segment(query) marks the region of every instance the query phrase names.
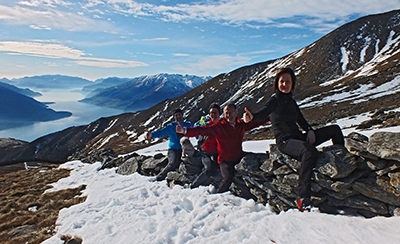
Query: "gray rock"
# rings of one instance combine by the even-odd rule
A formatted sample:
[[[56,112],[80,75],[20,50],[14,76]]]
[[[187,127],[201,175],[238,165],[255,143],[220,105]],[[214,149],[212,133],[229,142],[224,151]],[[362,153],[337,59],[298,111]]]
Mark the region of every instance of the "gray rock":
[[[269,156],[266,154],[258,154],[248,153],[243,157],[239,163],[235,165],[235,170],[242,173],[257,176],[268,176],[267,172],[260,170],[260,168],[263,164],[264,162],[269,161]]]
[[[271,144],[270,147],[270,158],[272,161],[276,161],[280,164],[282,165],[285,164],[287,165],[296,172],[297,172],[299,168],[300,170],[301,162],[287,155],[280,152],[276,144]]]
[[[349,197],[343,200],[339,200],[335,198],[328,198],[327,202],[330,206],[351,208],[355,209],[368,211],[376,215],[387,216],[389,215],[388,206],[382,202],[363,196],[359,196],[357,197]]]
[[[382,132],[379,132],[375,133],[370,137],[367,149],[370,153],[375,155],[381,158],[389,160],[395,160],[400,161],[400,133]]]
[[[376,155],[369,153],[367,149],[368,145],[368,137],[365,136],[361,134],[355,132],[351,132],[345,139],[345,145],[348,150],[352,153],[356,155],[375,160],[379,159]]]
[[[391,173],[388,173],[388,175],[390,179],[390,184],[394,187],[395,187],[397,191],[400,191],[400,172],[395,172]]]
[[[153,157],[145,159],[142,163],[140,173],[144,174],[145,175],[154,175],[161,171],[168,163],[168,159],[167,156],[165,156],[161,158],[157,158],[157,159]]]
[[[282,166],[278,161],[269,159],[265,159],[267,160],[264,160],[259,168],[264,172],[267,173],[267,177],[269,175],[273,175],[274,170],[275,170]]]
[[[347,151],[346,148],[339,146],[332,146],[324,148],[323,153],[320,154],[315,167],[317,171],[334,179],[343,178],[351,174],[357,167],[357,161],[353,154]]]
[[[132,157],[127,160],[121,165],[118,167],[116,172],[122,175],[127,175],[132,174],[136,172],[138,172],[138,170],[140,167],[140,162],[138,158],[139,157]]]
[[[397,196],[385,190],[383,186],[385,184],[382,182],[380,182],[381,186],[377,184],[377,180],[372,178],[367,178],[369,179],[365,179],[359,180],[353,183],[351,188],[358,192],[367,197],[378,200],[381,202],[389,204],[395,206],[400,206],[400,198]]]

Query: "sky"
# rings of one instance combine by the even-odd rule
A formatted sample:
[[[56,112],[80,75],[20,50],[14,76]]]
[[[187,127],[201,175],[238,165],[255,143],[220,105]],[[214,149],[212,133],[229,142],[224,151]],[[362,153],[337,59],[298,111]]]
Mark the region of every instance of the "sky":
[[[341,25],[370,14],[381,13],[400,8],[400,0],[335,0],[289,0],[282,2],[274,0],[201,0],[196,1],[162,0],[137,1],[129,0],[90,0],[84,1],[62,0],[0,0],[0,77],[9,79],[35,75],[56,74],[81,77],[91,80],[110,77],[131,78],[162,73],[214,76],[247,65],[279,58],[307,46]]]
[[[267,244],[306,243],[312,244],[361,243],[377,244],[386,243],[400,243],[400,235],[398,231],[400,224],[400,217],[376,217],[368,219],[361,217],[326,214],[319,212],[318,208],[312,208],[311,212],[303,212],[293,209],[278,214],[272,211],[269,205],[263,205],[235,196],[229,192],[221,194],[211,194],[213,186],[203,186],[193,189],[185,188],[179,185],[169,188],[165,181],[154,182],[154,177],[141,176],[137,173],[129,175],[120,175],[115,172],[115,168],[98,171],[101,166],[100,162],[93,164],[85,164],[80,161],[72,161],[61,165],[60,168],[73,169],[69,177],[58,180],[48,192],[77,187],[83,184],[88,185],[82,194],[88,197],[85,202],[61,210],[56,225],[56,234],[42,244],[62,244],[60,237],[66,235],[82,237],[84,243],[166,243],[183,244],[208,243],[212,244],[231,243]],[[249,141],[243,143],[244,150],[250,152],[264,152],[273,141]],[[143,155],[153,155],[163,150],[165,155],[168,143],[166,142],[136,151]],[[342,128],[366,120],[367,116],[359,116],[338,121]],[[400,132],[400,126],[388,128],[363,131],[356,131],[367,136],[379,131]],[[355,129],[344,129],[343,134],[348,134]],[[31,211],[35,211],[35,206],[31,206]]]

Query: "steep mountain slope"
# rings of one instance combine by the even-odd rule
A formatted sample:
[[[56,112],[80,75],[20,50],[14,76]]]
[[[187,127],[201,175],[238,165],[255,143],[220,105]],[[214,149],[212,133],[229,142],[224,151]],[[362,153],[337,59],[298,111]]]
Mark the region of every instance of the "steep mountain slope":
[[[148,108],[166,99],[175,97],[181,95],[195,87],[203,83],[212,77],[201,77],[189,75],[169,74],[157,74],[159,75],[137,77],[127,82],[107,88],[104,88],[99,90],[95,90],[93,95],[80,101],[90,103],[96,105],[122,109],[126,111],[136,111]]]
[[[32,98],[19,93],[13,90],[0,86],[0,130],[28,124],[35,122],[44,121],[55,120],[73,115],[69,112],[57,112],[53,110],[48,108],[45,104],[39,102]]]
[[[204,115],[209,105],[213,102],[224,104],[232,102],[239,106],[241,113],[245,106],[252,111],[260,109],[272,94],[272,85],[275,73],[282,67],[291,66],[296,72],[298,81],[294,95],[300,105],[307,120],[315,127],[324,125],[337,119],[381,109],[386,111],[399,107],[400,91],[400,10],[364,17],[340,27],[312,44],[286,56],[278,59],[243,67],[225,74],[221,74],[178,97],[166,100],[144,111],[124,114],[98,120],[79,130],[91,133],[87,128],[104,128],[103,131],[97,130],[93,136],[82,138],[75,137],[65,138],[65,132],[60,132],[65,145],[77,141],[85,146],[73,148],[75,150],[89,153],[102,148],[110,148],[119,153],[126,153],[148,145],[144,143],[144,134],[147,129],[152,130],[160,128],[173,120],[172,111],[177,108],[183,108],[187,119],[194,122]],[[63,150],[63,155],[75,153],[58,143],[59,138],[56,133],[39,139],[18,150],[9,151],[8,159],[0,158],[0,163],[10,162],[10,158],[15,162],[22,158],[41,159],[52,156],[54,161],[63,161],[66,157],[54,159],[56,151]],[[261,133],[251,135],[262,139],[271,136],[269,129],[262,128]],[[2,156],[7,147],[3,147],[0,151]],[[48,154],[41,153],[46,149]],[[398,123],[398,118],[392,123]]]

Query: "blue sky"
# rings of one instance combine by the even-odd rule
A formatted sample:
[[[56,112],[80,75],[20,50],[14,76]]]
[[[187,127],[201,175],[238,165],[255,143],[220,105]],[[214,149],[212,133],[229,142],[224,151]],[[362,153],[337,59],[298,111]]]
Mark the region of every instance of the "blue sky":
[[[22,0],[10,1],[0,0],[0,78],[17,78],[27,76],[50,74],[58,74],[76,76],[92,80],[114,76],[131,78],[143,75],[151,75],[161,73],[171,73],[215,76],[243,66],[279,58],[310,44],[340,26],[365,15],[380,13],[400,8],[400,0],[288,0],[284,1],[268,0],[203,0],[195,1],[161,0],[138,1],[128,0],[93,0],[83,1],[61,0]]]

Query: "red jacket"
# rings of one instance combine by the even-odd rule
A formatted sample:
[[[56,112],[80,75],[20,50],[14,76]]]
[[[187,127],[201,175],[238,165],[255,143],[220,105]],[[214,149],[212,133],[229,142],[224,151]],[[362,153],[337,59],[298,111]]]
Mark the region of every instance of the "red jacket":
[[[260,122],[252,122],[246,123],[241,119],[237,119],[236,124],[233,126],[224,119],[213,124],[199,127],[195,127],[187,128],[187,132],[185,136],[191,137],[199,135],[206,136],[210,136],[215,138],[217,143],[218,159],[218,163],[221,163],[222,161],[235,162],[239,162],[243,156],[242,143],[245,132],[261,125],[269,121],[269,117],[268,119]]]
[[[203,145],[202,149],[213,155],[216,155],[218,153],[217,148],[217,143],[216,138],[212,136],[208,136]],[[213,122],[211,121],[208,122],[210,123],[204,126],[209,126],[213,124]]]

